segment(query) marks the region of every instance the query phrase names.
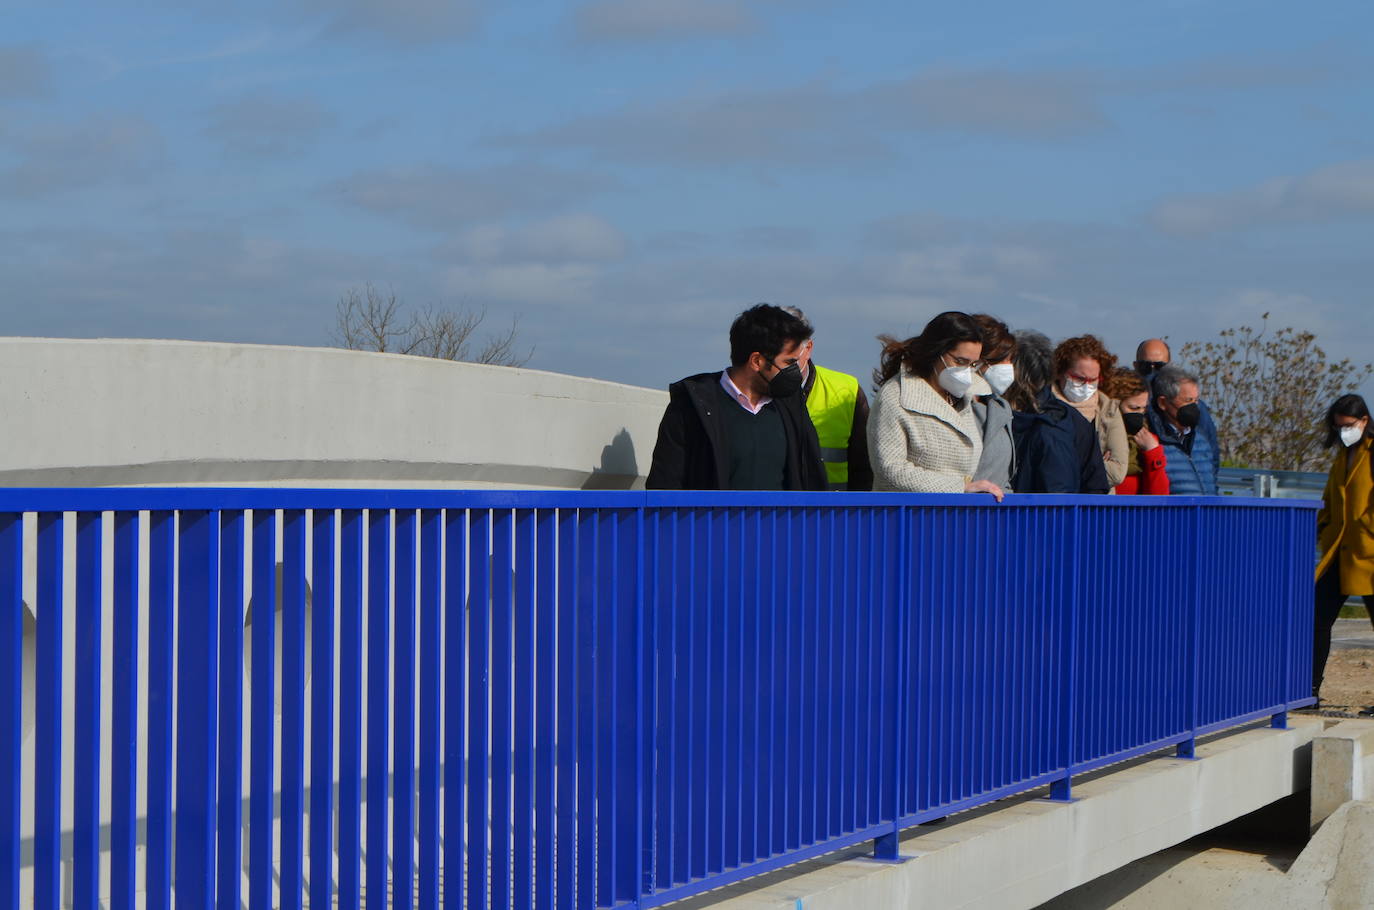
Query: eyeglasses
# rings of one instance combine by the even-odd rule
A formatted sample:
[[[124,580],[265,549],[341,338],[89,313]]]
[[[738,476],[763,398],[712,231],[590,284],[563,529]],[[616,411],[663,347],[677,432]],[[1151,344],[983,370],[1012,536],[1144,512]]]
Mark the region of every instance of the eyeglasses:
[[[1141,373],[1152,373],[1157,372],[1164,367],[1168,365],[1168,361],[1135,361],[1136,370]]]
[[[1066,372],[1067,377],[1080,383],[1089,384],[1094,384],[1100,382],[1100,375],[1090,378],[1085,375],[1070,371]]]
[[[948,356],[954,362],[953,366],[960,368],[971,367],[976,370],[982,368],[986,363],[982,360],[971,360],[951,354],[942,356]]]

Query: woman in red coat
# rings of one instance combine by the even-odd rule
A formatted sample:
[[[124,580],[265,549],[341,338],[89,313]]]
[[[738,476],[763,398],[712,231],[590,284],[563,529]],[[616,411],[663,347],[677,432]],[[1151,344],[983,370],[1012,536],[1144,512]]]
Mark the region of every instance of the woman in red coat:
[[[1169,480],[1165,470],[1166,460],[1165,449],[1149,428],[1145,419],[1149,398],[1149,391],[1144,381],[1134,370],[1116,369],[1104,385],[1107,395],[1118,401],[1129,439],[1128,474],[1113,491],[1118,494],[1166,495],[1170,493]]]

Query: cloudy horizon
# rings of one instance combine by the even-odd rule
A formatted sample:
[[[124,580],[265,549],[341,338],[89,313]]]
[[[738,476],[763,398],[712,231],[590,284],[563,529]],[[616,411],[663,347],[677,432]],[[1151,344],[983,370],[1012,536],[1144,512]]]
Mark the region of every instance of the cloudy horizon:
[[[877,358],[877,334],[909,335],[942,309],[986,312],[1057,338],[1096,332],[1126,361],[1144,336],[1206,341],[1270,312],[1270,325],[1311,329],[1331,357],[1373,361],[1374,63],[1366,48],[1374,7],[1343,1],[1297,12],[1290,4],[1174,1],[1129,10],[1096,3],[978,4],[927,10],[908,4],[822,0],[597,0],[500,6],[479,0],[296,0],[217,7],[153,2],[131,12],[97,5],[17,6],[0,36],[0,286],[5,287],[3,335],[144,337],[328,346],[339,297],[370,282],[414,305],[482,309],[494,328],[516,319],[531,367],[660,388],[680,376],[724,365],[729,319],[759,300],[802,307],[817,326],[817,361],[866,377]]]

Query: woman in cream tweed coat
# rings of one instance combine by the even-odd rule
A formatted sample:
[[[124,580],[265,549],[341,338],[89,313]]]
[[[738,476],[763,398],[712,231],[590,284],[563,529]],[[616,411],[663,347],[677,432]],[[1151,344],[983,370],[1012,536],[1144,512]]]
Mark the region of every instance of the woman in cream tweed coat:
[[[874,490],[921,492],[988,492],[1001,500],[1002,490],[987,480],[972,480],[982,452],[981,433],[972,410],[969,397],[975,368],[981,358],[982,338],[977,325],[967,314],[946,311],[930,321],[920,335],[902,342],[885,336],[882,364],[874,376],[879,385],[868,423],[870,454],[875,477]]]

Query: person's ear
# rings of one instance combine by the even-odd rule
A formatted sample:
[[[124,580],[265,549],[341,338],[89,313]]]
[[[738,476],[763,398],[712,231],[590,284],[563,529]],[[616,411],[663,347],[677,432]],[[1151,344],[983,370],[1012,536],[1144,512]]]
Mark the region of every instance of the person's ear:
[[[754,352],[750,354],[748,363],[755,371],[761,373],[765,371],[768,363],[767,359],[760,352]]]

